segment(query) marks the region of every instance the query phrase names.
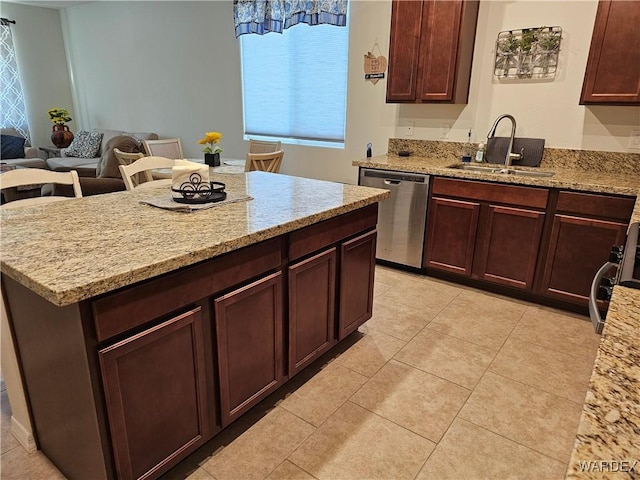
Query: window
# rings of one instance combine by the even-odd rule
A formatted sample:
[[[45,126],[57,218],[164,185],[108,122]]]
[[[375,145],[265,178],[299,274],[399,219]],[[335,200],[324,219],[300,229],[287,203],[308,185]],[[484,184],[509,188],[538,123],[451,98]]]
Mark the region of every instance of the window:
[[[0,82],[2,86],[0,94],[0,128],[12,128],[21,134],[28,140],[30,139],[27,121],[25,104],[17,66],[10,24],[15,22],[2,18],[0,25],[1,30],[0,41]]]
[[[348,49],[348,20],[346,27],[300,24],[285,30],[282,34],[272,33],[264,35],[244,35],[240,36],[245,136],[251,138],[276,138],[284,142],[339,147],[344,147],[346,104]]]

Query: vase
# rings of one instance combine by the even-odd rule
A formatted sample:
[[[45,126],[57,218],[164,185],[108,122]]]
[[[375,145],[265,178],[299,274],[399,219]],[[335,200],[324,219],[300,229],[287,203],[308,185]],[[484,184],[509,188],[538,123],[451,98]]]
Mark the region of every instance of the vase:
[[[53,124],[52,129],[51,140],[54,145],[59,148],[65,148],[70,145],[74,138],[73,134],[66,125],[62,124]]]
[[[205,163],[211,167],[215,167],[220,166],[220,154],[218,153],[205,153],[204,157]]]

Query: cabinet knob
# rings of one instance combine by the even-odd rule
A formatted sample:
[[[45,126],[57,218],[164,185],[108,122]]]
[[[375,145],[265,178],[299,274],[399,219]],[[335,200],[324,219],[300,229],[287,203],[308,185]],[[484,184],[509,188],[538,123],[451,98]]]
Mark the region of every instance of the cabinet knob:
[[[596,296],[598,300],[608,301],[611,299],[612,293],[612,287],[604,286],[599,286]]]
[[[609,260],[612,263],[618,264],[622,259],[623,255],[624,247],[623,245],[617,245],[613,246],[610,253]]]

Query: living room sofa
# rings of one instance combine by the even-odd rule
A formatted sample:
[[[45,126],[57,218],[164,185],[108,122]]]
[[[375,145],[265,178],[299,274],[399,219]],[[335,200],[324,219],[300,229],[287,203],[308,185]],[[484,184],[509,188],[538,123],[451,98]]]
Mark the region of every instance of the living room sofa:
[[[0,130],[3,140],[3,153],[0,157],[1,163],[7,165],[35,168],[47,168],[45,161],[39,157],[39,149],[31,146],[28,140],[16,130],[12,128],[4,128]],[[4,139],[10,140],[8,137],[13,137],[20,143],[24,143],[22,150],[23,154],[20,156],[8,155],[12,158],[7,158],[4,154]]]
[[[100,129],[95,129],[91,132],[102,133],[102,139],[96,156],[92,158],[83,158],[67,156],[67,149],[61,150],[61,156],[46,159],[47,168],[57,171],[63,171],[76,170],[79,174],[83,196],[87,196],[125,190],[125,186],[118,168],[118,162],[113,151],[115,147],[129,153],[144,152],[142,140],[158,140],[158,134],[147,132],[130,132]],[[61,185],[55,185],[52,191],[53,195],[64,195],[67,186]]]

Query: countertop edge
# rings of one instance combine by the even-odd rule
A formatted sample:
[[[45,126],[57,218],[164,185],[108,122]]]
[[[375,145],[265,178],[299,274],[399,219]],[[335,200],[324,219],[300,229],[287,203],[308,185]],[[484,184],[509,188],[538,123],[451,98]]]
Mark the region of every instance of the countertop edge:
[[[98,280],[82,286],[67,290],[55,291],[35,281],[27,275],[4,262],[0,262],[0,271],[19,283],[35,292],[56,306],[63,307],[100,295],[186,267],[265,240],[353,211],[378,202],[388,197],[390,192],[386,192],[373,195],[367,198],[343,205],[242,236],[218,244],[205,247],[199,251],[151,264],[144,267],[105,279]]]
[[[549,171],[556,174],[552,177],[529,177],[518,175],[510,175],[487,173],[482,173],[452,168],[452,167],[461,163],[443,159],[434,159],[426,157],[398,157],[387,155],[352,161],[352,165],[358,167],[414,173],[419,173],[454,178],[491,181],[496,181],[501,183],[554,188],[564,188],[573,190],[634,196],[638,196],[639,187],[629,187],[612,184],[606,181],[613,174],[579,172],[581,182],[566,177],[576,175],[576,172],[559,169],[530,167],[517,167],[522,169]],[[588,175],[594,175],[586,184],[584,179]],[[412,160],[402,160],[408,158]]]

